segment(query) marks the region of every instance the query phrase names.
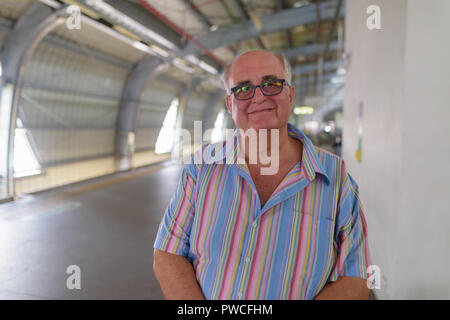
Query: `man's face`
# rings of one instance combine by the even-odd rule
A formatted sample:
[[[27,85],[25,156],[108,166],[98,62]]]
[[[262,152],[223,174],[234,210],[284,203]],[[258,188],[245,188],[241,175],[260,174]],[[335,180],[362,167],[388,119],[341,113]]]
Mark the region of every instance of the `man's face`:
[[[261,129],[280,129],[286,126],[289,118],[295,93],[294,87],[285,84],[280,94],[272,96],[264,96],[259,88],[255,89],[254,97],[248,100],[237,100],[233,93],[226,97],[226,104],[237,127],[245,130],[252,128],[256,130]],[[286,79],[285,71],[283,65],[279,59],[268,52],[260,51],[254,51],[242,55],[235,61],[230,70],[228,80],[229,89],[243,83],[257,85],[270,78]]]

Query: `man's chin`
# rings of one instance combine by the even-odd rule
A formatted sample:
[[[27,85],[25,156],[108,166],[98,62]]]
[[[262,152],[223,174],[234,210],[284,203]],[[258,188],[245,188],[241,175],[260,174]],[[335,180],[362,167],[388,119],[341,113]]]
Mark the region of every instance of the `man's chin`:
[[[280,125],[272,124],[255,124],[250,126],[243,130],[251,129],[257,131],[261,130],[265,130],[280,129],[281,127]]]

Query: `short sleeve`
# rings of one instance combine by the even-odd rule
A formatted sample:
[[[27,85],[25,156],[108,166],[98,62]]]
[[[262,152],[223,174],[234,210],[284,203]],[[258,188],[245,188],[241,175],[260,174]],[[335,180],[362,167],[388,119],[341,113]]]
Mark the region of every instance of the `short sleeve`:
[[[367,235],[367,227],[362,204],[359,198],[358,187],[356,183],[353,179],[345,170],[345,164],[343,170],[343,176],[341,188],[341,193],[336,220],[336,230],[334,236],[335,258],[335,266],[327,282],[336,281],[338,277],[349,276],[367,279],[366,268],[370,265]]]
[[[176,191],[172,197],[160,224],[156,239],[153,248],[166,252],[187,257],[189,252],[190,246],[189,239],[195,210],[194,203],[195,182],[196,178],[195,171],[195,166],[191,164],[184,167]]]

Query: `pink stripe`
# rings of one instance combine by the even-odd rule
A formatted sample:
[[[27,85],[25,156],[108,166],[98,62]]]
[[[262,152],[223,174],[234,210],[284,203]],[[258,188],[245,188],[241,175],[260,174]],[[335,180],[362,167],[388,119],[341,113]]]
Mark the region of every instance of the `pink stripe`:
[[[308,239],[307,236],[308,227],[311,217],[309,214],[310,209],[311,195],[310,188],[303,193],[303,200],[301,213],[302,217],[301,217],[299,234],[300,240],[298,241],[299,245],[295,257],[293,280],[290,288],[289,295],[289,299],[298,299],[298,288],[300,288],[302,278],[304,275],[302,274],[303,270],[303,266],[306,254],[307,244]]]
[[[267,267],[264,274],[263,273],[262,283],[263,285],[261,289],[260,296],[260,297],[265,298],[266,296],[266,291],[267,285],[270,279],[268,277],[269,272],[270,264],[267,264]],[[273,235],[273,233],[276,228],[278,224],[278,219],[280,214],[279,209],[278,207],[277,210],[274,210],[273,214],[275,214],[275,218],[273,222],[272,229],[266,231]],[[270,248],[267,257],[269,257],[269,261],[273,261],[274,257],[272,256],[273,252],[274,245],[277,239],[273,236],[272,235],[272,240],[270,243]]]
[[[202,247],[205,247],[205,250],[203,250],[204,256],[202,260],[201,266],[199,268],[200,276],[202,279],[207,268],[204,268],[206,261],[210,260],[209,252],[210,252],[209,240],[213,232],[211,232],[211,226],[215,226],[216,215],[214,215],[216,205],[213,205],[214,201],[217,201],[217,197],[215,195],[212,191],[215,187],[216,183],[215,182],[219,177],[221,170],[216,168],[215,168],[211,174],[210,179],[207,179],[212,182],[208,184],[208,190],[203,206],[208,209],[211,208],[211,213],[206,214],[202,215],[202,220],[200,223],[202,232],[199,234],[198,239],[205,239],[197,243],[201,243]],[[209,225],[208,222],[211,216],[212,219]],[[222,187],[218,189],[223,188],[223,184],[218,184]]]
[[[239,252],[240,238],[242,234],[244,225],[243,221],[245,220],[244,214],[246,213],[247,209],[246,201],[242,201],[243,199],[240,200],[237,210],[236,224],[234,226],[233,231],[231,235],[231,242],[230,249],[228,253],[228,260],[225,266],[221,289],[219,292],[219,299],[227,299],[231,291],[234,279],[232,279],[233,273],[234,273],[235,265],[231,265],[231,261],[240,261]],[[248,184],[242,183],[241,187],[240,194],[248,194]]]
[[[267,236],[267,232],[269,221],[270,220],[265,218],[268,216],[263,214],[260,224],[256,240],[255,246],[255,250],[253,254],[253,258],[249,269],[250,279],[247,285],[247,291],[244,299],[258,299],[255,295],[257,290],[257,284],[259,279],[259,275],[262,270],[257,270],[261,264],[262,259],[264,251],[264,244],[265,246],[264,240],[262,240],[263,235]]]

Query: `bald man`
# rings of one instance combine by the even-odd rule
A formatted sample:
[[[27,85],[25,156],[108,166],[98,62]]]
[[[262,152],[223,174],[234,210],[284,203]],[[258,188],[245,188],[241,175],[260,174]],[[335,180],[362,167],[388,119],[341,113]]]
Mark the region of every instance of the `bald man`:
[[[224,72],[224,82],[227,93],[225,102],[237,128],[233,137],[212,147],[224,149],[214,161],[202,162],[202,155],[209,152],[212,146],[206,146],[184,167],[178,186],[161,222],[154,246],[154,271],[166,299],[367,299],[369,292],[366,283],[366,269],[369,265],[366,224],[357,185],[346,169],[345,162],[336,155],[315,147],[299,129],[288,123],[296,90],[291,84],[290,66],[284,57],[267,51],[255,50],[239,55]],[[275,163],[275,169],[268,174],[263,171]]]

